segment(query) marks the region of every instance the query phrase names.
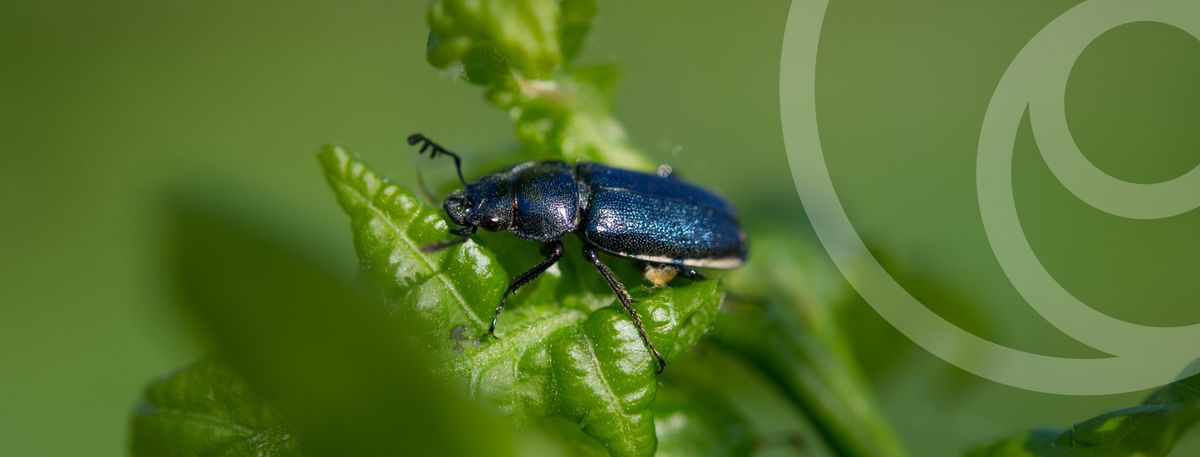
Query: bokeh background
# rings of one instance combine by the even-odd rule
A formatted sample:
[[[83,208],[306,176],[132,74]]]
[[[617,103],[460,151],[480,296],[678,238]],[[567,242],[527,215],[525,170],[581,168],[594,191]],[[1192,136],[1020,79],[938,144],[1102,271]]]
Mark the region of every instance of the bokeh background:
[[[0,7],[0,203],[0,456],[124,455],[127,419],[144,382],[194,360],[203,350],[170,302],[162,270],[163,194],[179,189],[197,189],[253,204],[349,276],[355,267],[347,221],[335,204],[313,158],[318,146],[334,141],[355,150],[396,179],[414,180],[416,159],[403,139],[420,130],[472,158],[502,154],[515,144],[506,115],[483,103],[481,90],[425,64],[424,1],[49,1],[5,0]],[[977,334],[1031,352],[1069,356],[1099,356],[1041,321],[1008,284],[984,237],[974,190],[975,145],[986,103],[1008,63],[1035,32],[1078,0],[936,1],[840,0],[830,4],[818,65],[818,121],[837,188],[860,232],[886,255],[911,292],[936,311]],[[638,146],[692,180],[715,188],[742,207],[751,226],[787,226],[801,239],[811,237],[787,169],[778,110],[779,53],[789,4],[785,0],[605,2],[580,62],[618,61],[624,69],[615,110]],[[1159,221],[1113,219],[1077,200],[1049,174],[1025,125],[1016,155],[1017,201],[1027,234],[1049,271],[1082,300],[1113,316],[1154,326],[1200,323],[1197,305],[1200,214],[1195,211]],[[1164,25],[1134,24],[1116,29],[1095,42],[1076,64],[1066,96],[1072,134],[1092,163],[1114,176],[1136,182],[1158,182],[1178,176],[1200,163],[1200,45],[1186,33]],[[967,375],[913,346],[863,305],[854,337],[885,412],[914,455],[945,455],[1037,425],[1063,425],[1141,400],[1142,393],[1100,397],[1063,397],[1021,391]],[[449,179],[448,169],[426,166],[430,180]],[[1178,452],[1185,456],[1200,440],[1189,438]]]

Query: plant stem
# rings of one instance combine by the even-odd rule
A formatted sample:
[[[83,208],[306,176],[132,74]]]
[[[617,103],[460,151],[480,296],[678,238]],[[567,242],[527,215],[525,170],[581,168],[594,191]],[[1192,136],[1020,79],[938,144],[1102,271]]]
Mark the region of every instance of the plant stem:
[[[838,329],[830,318],[799,319],[777,304],[729,301],[724,305],[716,328],[709,336],[715,344],[747,360],[777,385],[797,409],[810,418],[821,437],[836,454],[848,456],[906,456],[902,444],[880,412],[875,408],[870,391]]]

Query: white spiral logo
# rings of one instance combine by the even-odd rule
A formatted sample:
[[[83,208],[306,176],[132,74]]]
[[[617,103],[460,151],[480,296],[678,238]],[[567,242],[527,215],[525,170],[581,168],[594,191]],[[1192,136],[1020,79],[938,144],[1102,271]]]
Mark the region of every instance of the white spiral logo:
[[[795,184],[821,242],[842,271],[857,273],[847,276],[859,293],[891,324],[922,347],[941,358],[979,376],[1020,388],[1049,393],[1084,395],[1111,394],[1152,388],[1200,371],[1200,366],[1190,366],[1200,347],[1200,324],[1176,327],[1152,327],[1125,322],[1092,309],[1061,286],[1039,262],[1021,228],[1013,196],[1012,161],[1016,133],[1027,111],[1039,149],[1052,172],[1077,198],[1114,216],[1138,219],[1154,219],[1174,216],[1200,207],[1200,166],[1171,181],[1152,184],[1130,183],[1098,170],[1078,149],[1068,130],[1064,102],[1069,73],[1077,58],[1091,42],[1109,30],[1132,22],[1157,22],[1178,27],[1200,40],[1200,2],[1189,0],[1132,1],[1120,0],[1088,0],[1054,19],[1025,46],[1006,71],[991,98],[980,134],[976,175],[981,215],[994,253],[1012,284],[1042,317],[1068,335],[1112,356],[1086,359],[1045,356],[1009,348],[968,333],[929,310],[900,286],[871,256],[839,202],[822,151],[816,120],[815,93],[816,52],[828,0],[793,1],[789,14],[781,61],[781,113],[788,156]]]

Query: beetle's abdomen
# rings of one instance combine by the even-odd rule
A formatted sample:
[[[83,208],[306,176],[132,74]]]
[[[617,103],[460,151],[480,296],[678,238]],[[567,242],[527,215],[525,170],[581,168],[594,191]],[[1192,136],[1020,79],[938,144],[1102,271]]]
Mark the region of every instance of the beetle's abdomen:
[[[745,237],[733,207],[718,197],[700,188],[675,179],[611,168],[589,163],[580,165],[577,170],[581,180],[589,184],[591,197],[582,233],[586,240],[598,248],[614,255],[659,263],[665,263],[697,268],[733,268],[742,265],[746,252]]]

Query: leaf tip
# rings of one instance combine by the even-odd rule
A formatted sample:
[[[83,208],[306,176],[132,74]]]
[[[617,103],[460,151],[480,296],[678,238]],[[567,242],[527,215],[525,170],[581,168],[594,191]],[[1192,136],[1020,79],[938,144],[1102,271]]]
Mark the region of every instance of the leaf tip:
[[[353,154],[348,151],[344,148],[335,144],[329,143],[321,147],[317,155],[318,160],[322,167],[328,175],[332,175],[339,174],[353,158]]]

